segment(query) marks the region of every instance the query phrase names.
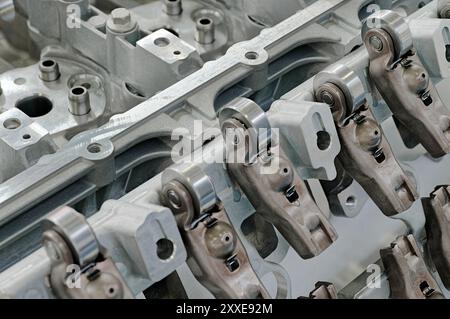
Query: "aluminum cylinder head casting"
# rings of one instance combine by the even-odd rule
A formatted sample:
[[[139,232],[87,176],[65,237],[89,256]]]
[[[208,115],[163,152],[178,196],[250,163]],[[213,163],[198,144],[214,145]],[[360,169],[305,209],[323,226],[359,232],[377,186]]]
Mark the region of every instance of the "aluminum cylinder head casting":
[[[216,1],[194,0],[0,0],[0,299],[230,299],[265,300],[261,305],[272,305],[270,299],[444,299],[450,297],[450,90],[450,2],[437,0],[314,0]],[[182,313],[205,315],[194,311],[183,301]]]

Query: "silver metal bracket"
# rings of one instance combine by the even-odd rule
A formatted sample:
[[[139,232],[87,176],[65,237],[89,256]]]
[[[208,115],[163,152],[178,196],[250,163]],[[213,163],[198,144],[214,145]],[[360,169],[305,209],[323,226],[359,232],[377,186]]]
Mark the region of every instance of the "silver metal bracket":
[[[361,80],[353,71],[342,65],[338,65],[320,73],[316,76],[314,84],[316,99],[331,106],[342,148],[338,158],[344,169],[362,186],[385,215],[393,216],[409,209],[418,197],[416,186],[411,179],[404,171],[396,159],[380,125],[376,120],[365,97],[365,91]]]
[[[436,158],[442,157],[450,152],[450,113],[443,103],[434,85],[431,81],[427,71],[420,60],[413,47],[411,34],[407,23],[400,15],[391,11],[380,11],[371,16],[363,28],[362,35],[369,54],[370,64],[369,71],[372,79],[383,98],[393,113],[394,117],[415,137],[432,156]]]
[[[220,116],[222,129],[227,147],[227,169],[232,178],[241,188],[258,214],[275,226],[301,257],[310,258],[317,256],[331,245],[337,238],[336,232],[331,224],[321,211],[313,199],[306,185],[301,179],[279,145],[272,138],[270,144],[263,138],[263,147],[248,144],[261,142],[251,137],[261,129],[271,131],[270,125],[266,118],[266,114],[253,102],[247,99],[241,99],[232,103],[222,111]],[[235,161],[228,155],[243,152],[248,155],[252,149],[265,150],[251,156],[252,162]],[[238,138],[233,138],[225,131],[229,129],[234,129]],[[244,119],[257,119],[253,121],[241,121]],[[230,118],[226,116],[232,114]]]
[[[67,299],[130,299],[134,297],[112,259],[106,256],[105,252],[98,242],[94,232],[83,215],[68,207],[63,207],[50,214],[43,222],[44,231],[43,236],[43,244],[51,261],[51,271],[49,277],[50,286],[57,297]]]
[[[450,290],[450,187],[446,186],[443,186],[434,191],[429,198],[422,199],[423,208],[425,212],[426,220],[427,245],[432,259],[435,266],[445,287]]]
[[[419,248],[415,240],[413,235],[401,237],[391,244],[391,247],[380,250],[381,258],[388,277],[391,292],[390,297],[394,299],[443,299],[444,297],[441,292],[437,283],[427,268]]]
[[[188,253],[188,264],[195,277],[202,284],[217,298],[240,298],[244,299],[263,298],[270,298],[269,294],[253,269],[243,245],[231,224],[225,209],[218,199],[211,181],[201,168],[195,165],[187,164],[165,170],[162,177],[163,185],[161,196],[162,202],[171,209],[174,214],[185,245]]]

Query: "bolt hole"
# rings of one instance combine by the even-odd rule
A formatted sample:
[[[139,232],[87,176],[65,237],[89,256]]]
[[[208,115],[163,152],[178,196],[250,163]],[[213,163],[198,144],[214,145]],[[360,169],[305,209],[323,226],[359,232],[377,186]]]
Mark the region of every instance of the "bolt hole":
[[[31,139],[31,135],[30,134],[26,134],[21,137],[25,140],[27,140]]]
[[[226,242],[229,242],[231,238],[229,237],[231,236],[226,236],[225,239]]]
[[[56,63],[55,61],[51,60],[44,60],[44,62],[43,60],[41,64],[44,68],[45,67],[49,68],[54,66]]]
[[[11,118],[4,121],[3,125],[6,129],[13,130],[19,128],[21,125],[21,123],[19,119],[15,118]]]
[[[93,154],[97,154],[101,152],[102,150],[102,145],[101,145],[97,143],[92,143],[94,144],[90,144],[87,149],[89,153]]]
[[[154,44],[159,47],[165,47],[169,45],[170,44],[170,40],[166,38],[162,37],[160,38],[158,38],[154,40]]]
[[[167,260],[173,256],[174,252],[174,246],[173,242],[167,239],[164,238],[157,241],[157,256],[162,260]]]
[[[331,145],[331,137],[329,133],[325,131],[319,131],[317,134],[317,145],[319,149],[319,150],[323,151],[328,150]]]
[[[115,290],[115,289],[111,287],[112,288],[108,288],[110,289],[108,290],[110,294],[114,294]]]
[[[181,52],[177,50],[172,53],[175,55],[180,55],[181,53]]]
[[[289,169],[288,168],[284,168],[283,171],[286,175],[287,174],[289,173]]]
[[[379,135],[379,131],[375,131],[374,133],[377,137]]]
[[[74,87],[72,90],[72,94],[78,96],[85,94],[86,90],[86,88],[79,86],[81,87]]]
[[[252,52],[247,52],[245,55],[246,58],[250,60],[254,60],[258,59],[259,55],[258,53],[251,51]]]

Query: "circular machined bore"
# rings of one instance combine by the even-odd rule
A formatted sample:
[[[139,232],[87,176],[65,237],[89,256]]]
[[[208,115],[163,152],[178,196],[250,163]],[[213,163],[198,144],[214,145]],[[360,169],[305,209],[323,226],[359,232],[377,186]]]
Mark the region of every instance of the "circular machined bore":
[[[15,107],[20,110],[28,116],[34,118],[40,117],[46,115],[51,112],[53,107],[53,103],[46,97],[38,94],[19,100],[16,104]]]
[[[158,38],[154,40],[154,44],[159,47],[165,47],[169,45],[170,44],[170,40],[169,39],[164,37],[159,37],[161,38]]]
[[[12,118],[5,120],[3,123],[3,127],[10,130],[14,130],[20,127],[21,125],[21,123],[19,119],[13,118]]]

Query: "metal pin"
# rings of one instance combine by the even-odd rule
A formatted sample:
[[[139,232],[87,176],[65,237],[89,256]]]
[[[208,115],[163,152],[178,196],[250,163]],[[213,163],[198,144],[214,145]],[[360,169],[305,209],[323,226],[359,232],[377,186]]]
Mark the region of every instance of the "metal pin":
[[[198,43],[203,44],[210,44],[214,42],[215,40],[215,27],[214,23],[211,18],[205,17],[201,17],[203,18],[198,19],[196,23],[196,30],[195,39]]]
[[[50,82],[58,80],[61,74],[60,73],[59,66],[57,62],[51,59],[45,59],[40,62],[39,67],[40,73],[40,77],[43,81]]]
[[[182,1],[180,0],[162,0],[163,4],[163,10],[167,15],[174,16],[180,15],[182,12]]]

